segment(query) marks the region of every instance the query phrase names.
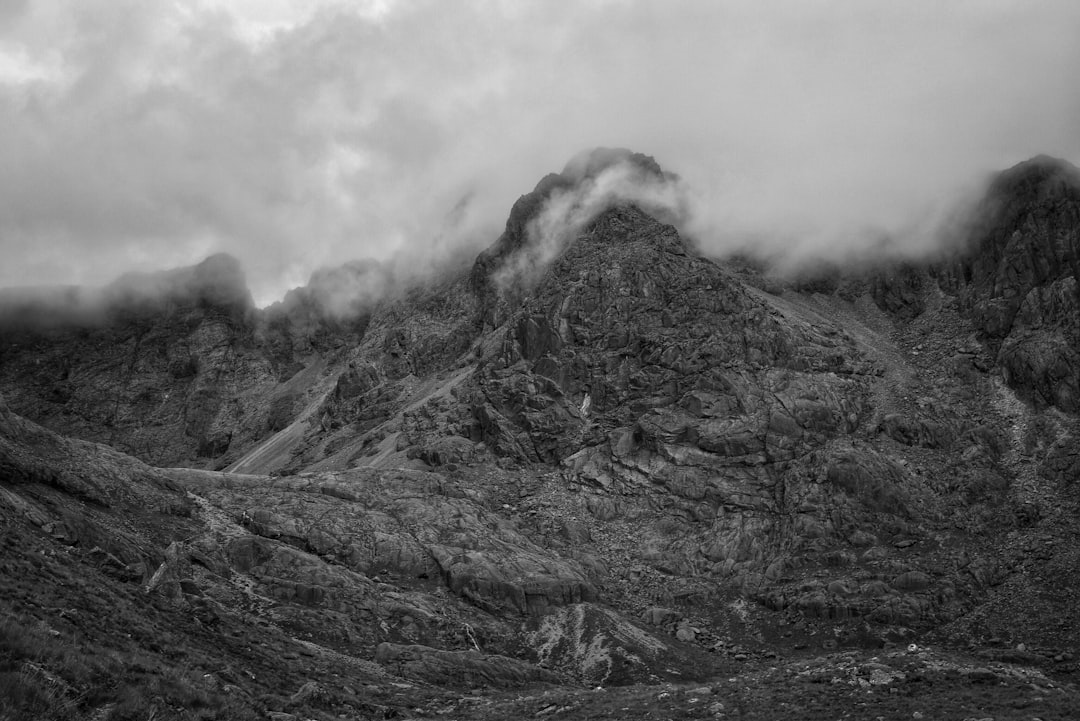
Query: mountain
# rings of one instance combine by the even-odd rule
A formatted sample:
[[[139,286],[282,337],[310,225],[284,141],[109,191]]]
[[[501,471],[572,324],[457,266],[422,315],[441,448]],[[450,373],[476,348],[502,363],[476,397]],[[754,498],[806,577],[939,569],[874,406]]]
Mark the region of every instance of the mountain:
[[[218,255],[193,268],[123,279],[103,290],[21,293],[0,312],[0,513],[4,518],[5,635],[0,668],[15,710],[82,718],[195,717],[189,706],[228,718],[453,716],[457,718],[702,716],[805,717],[865,703],[869,716],[1024,714],[1052,717],[1080,705],[1077,610],[1080,342],[1080,178],[1066,162],[1040,157],[1005,171],[991,184],[955,252],[934,260],[785,280],[744,261],[706,258],[680,236],[670,212],[596,191],[612,173],[635,185],[675,182],[652,158],[622,150],[600,150],[577,158],[513,204],[504,233],[468,267],[426,283],[404,282],[371,262],[325,271],[264,312],[253,307],[236,260]]]
[[[3,391],[13,409],[62,433],[104,443],[158,465],[221,466],[228,454],[286,426],[309,397],[317,393],[325,355],[363,334],[364,314],[346,315],[330,304],[337,286],[357,276],[378,276],[378,270],[356,265],[316,275],[309,284],[263,312],[255,310],[236,259],[218,254],[191,268],[159,274],[126,276],[95,294],[37,294],[28,301],[21,294],[0,317],[5,339],[0,355],[4,376]]]

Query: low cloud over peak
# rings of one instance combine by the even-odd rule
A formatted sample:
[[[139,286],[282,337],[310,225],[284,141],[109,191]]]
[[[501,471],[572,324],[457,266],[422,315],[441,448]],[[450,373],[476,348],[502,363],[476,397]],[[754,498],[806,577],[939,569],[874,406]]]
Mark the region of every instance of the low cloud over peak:
[[[933,244],[926,227],[989,173],[1041,152],[1080,161],[1080,104],[1070,69],[1080,66],[1080,6],[1071,2],[957,2],[941,7],[875,2],[527,2],[234,3],[81,1],[5,4],[0,28],[0,162],[0,286],[107,282],[123,272],[189,265],[222,250],[239,258],[259,306],[279,299],[318,269],[358,258],[402,262],[415,270],[487,246],[499,235],[513,200],[583,147],[622,145],[655,156],[665,169],[678,173],[695,212],[686,230],[703,249],[720,252],[753,242],[794,258],[857,255],[885,238],[915,253]]]

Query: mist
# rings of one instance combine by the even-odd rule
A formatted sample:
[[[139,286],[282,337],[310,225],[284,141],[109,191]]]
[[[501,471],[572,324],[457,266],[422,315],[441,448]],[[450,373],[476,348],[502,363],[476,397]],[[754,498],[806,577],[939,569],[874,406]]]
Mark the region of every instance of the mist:
[[[641,155],[635,157],[626,149],[598,148],[574,157],[559,176],[559,180],[540,193],[545,196],[533,216],[526,224],[524,242],[495,267],[493,282],[503,291],[529,287],[538,280],[551,262],[604,210],[617,204],[634,204],[661,221],[685,225],[695,214],[689,195],[677,175],[661,170],[652,158]]]
[[[226,254],[216,254],[192,265],[151,272],[132,271],[124,273],[106,285],[48,285],[0,287],[0,330],[27,330],[72,327],[91,327],[106,323],[120,314],[128,317],[165,312],[174,307],[207,304],[244,316],[254,308],[241,266],[236,259]],[[334,286],[324,280],[324,274],[313,275],[316,301],[326,317],[332,318],[340,314],[340,306],[330,304],[326,288]],[[338,275],[343,275],[352,266],[346,266]]]
[[[1080,5],[1073,2],[958,1],[944,5],[865,2],[439,2],[73,1],[3,4],[0,44],[0,286],[104,284],[122,274],[194,264],[219,251],[238,257],[257,305],[275,302],[320,269],[366,258],[423,273],[479,251],[497,238],[515,199],[584,148],[617,145],[648,154],[681,179],[671,202],[688,211],[680,227],[702,251],[718,255],[750,247],[789,266],[826,259],[932,252],[940,241],[939,222],[980,190],[989,174],[1040,153],[1080,162],[1080,99],[1073,76],[1080,65]],[[552,215],[574,226],[592,202],[562,197]],[[593,193],[636,193],[633,184],[612,177],[612,187]]]

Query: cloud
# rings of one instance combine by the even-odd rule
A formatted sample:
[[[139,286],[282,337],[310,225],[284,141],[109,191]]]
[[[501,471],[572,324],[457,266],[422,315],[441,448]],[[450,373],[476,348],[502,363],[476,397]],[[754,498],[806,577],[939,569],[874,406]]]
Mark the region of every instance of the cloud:
[[[697,210],[687,230],[701,247],[719,253],[751,242],[794,257],[855,254],[889,234],[914,253],[931,243],[926,222],[980,182],[984,174],[1041,152],[1080,161],[1080,102],[1070,70],[1080,66],[1080,4],[961,0],[947,4],[844,2],[602,1],[577,3],[421,0],[392,3],[74,0],[59,3],[0,3],[0,253],[0,286],[108,281],[121,273],[193,263],[216,251],[239,257],[260,306],[277,299],[321,267],[369,257],[423,269],[486,246],[498,235],[515,198],[580,150],[598,145],[623,146],[648,154],[683,178]]]

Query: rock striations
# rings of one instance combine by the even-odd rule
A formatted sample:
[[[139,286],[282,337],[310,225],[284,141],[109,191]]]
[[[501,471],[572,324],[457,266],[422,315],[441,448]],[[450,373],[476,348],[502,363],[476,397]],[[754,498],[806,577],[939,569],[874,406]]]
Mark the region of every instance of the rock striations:
[[[77,629],[88,637],[87,653],[138,660],[141,676],[102,660],[100,674],[76,672],[45,652],[23,658],[14,625],[6,625],[1,673],[46,674],[73,718],[150,717],[185,703],[163,680],[172,664],[199,670],[182,683],[232,714],[398,716],[410,709],[478,719],[525,711],[459,695],[469,689],[533,688],[537,715],[589,707],[576,688],[797,675],[803,662],[900,691],[914,666],[852,666],[865,654],[932,642],[953,656],[920,658],[921,669],[958,669],[938,689],[976,677],[1039,684],[1000,665],[1011,662],[1064,685],[1059,702],[1075,703],[1080,639],[1076,480],[1080,475],[1080,181],[1075,167],[1040,157],[1002,173],[990,187],[961,249],[949,259],[795,284],[698,253],[657,209],[613,197],[560,224],[550,219],[561,202],[615,168],[634,183],[675,183],[651,158],[616,149],[580,156],[515,203],[502,236],[468,268],[425,285],[400,283],[371,263],[324,272],[265,312],[254,309],[235,261],[223,255],[172,273],[125,278],[102,291],[23,292],[0,313],[0,515],[3,519],[3,611],[59,644]],[[105,688],[99,677],[113,674],[167,701],[152,710]]]

